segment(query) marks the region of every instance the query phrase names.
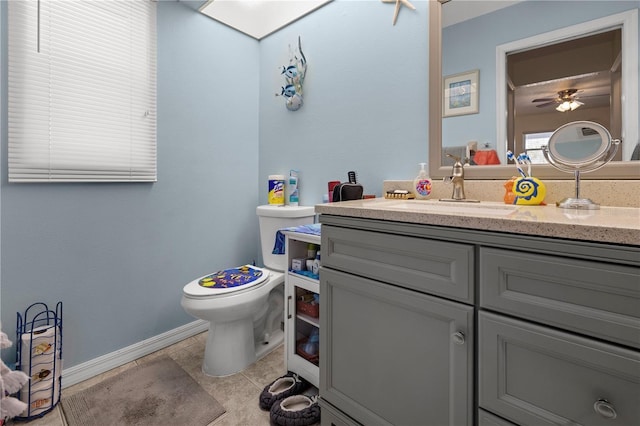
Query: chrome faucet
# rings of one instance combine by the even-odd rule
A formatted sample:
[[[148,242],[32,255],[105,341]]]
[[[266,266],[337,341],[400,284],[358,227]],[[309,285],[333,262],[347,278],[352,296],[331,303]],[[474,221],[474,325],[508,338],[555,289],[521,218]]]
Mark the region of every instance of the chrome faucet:
[[[452,197],[449,199],[440,199],[440,201],[454,201],[475,202],[479,202],[476,200],[466,199],[464,189],[464,164],[468,164],[468,159],[466,158],[461,162],[461,158],[447,153],[446,155],[454,160],[452,171],[452,175],[448,176],[443,179],[444,183],[453,184],[453,188]]]

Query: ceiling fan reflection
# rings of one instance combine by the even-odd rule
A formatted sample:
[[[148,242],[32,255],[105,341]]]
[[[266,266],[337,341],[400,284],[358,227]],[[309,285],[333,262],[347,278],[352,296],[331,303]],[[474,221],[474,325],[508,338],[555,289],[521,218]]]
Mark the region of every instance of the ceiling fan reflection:
[[[574,88],[562,90],[557,92],[557,96],[553,97],[539,98],[532,100],[532,103],[541,103],[535,106],[541,109],[548,106],[557,105],[556,109],[561,112],[572,111],[585,104],[577,99],[595,98],[593,97],[609,96],[609,94],[604,94],[588,96],[575,96],[579,93],[584,92],[584,90],[579,90]]]

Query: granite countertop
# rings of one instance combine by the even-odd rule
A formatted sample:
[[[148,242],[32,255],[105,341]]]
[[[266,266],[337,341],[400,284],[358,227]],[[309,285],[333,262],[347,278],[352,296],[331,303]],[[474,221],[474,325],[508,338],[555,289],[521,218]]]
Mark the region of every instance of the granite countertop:
[[[496,202],[468,203],[459,203],[439,202],[435,200],[399,200],[377,198],[372,199],[320,204],[315,206],[315,213],[363,218],[481,230],[508,232],[531,235],[640,246],[640,209],[625,207],[602,207],[598,210],[567,210],[558,208],[554,205],[540,206],[515,206]]]

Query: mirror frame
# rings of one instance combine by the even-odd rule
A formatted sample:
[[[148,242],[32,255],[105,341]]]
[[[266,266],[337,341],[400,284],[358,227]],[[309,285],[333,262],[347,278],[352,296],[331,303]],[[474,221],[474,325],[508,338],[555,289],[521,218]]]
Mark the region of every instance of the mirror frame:
[[[441,166],[442,148],[442,11],[442,4],[450,0],[429,0],[429,26],[428,30],[429,40],[429,75],[428,80],[429,92],[429,129],[428,133],[429,137],[428,147],[430,176],[434,178],[443,178],[451,175],[451,166]],[[611,162],[601,169],[589,174],[589,179],[640,179],[640,161],[627,161],[625,162]],[[508,165],[489,165],[465,167],[465,178],[473,180],[508,180],[514,175],[514,165]],[[569,180],[573,178],[560,171],[550,165],[534,165],[533,170],[536,177],[543,179]]]

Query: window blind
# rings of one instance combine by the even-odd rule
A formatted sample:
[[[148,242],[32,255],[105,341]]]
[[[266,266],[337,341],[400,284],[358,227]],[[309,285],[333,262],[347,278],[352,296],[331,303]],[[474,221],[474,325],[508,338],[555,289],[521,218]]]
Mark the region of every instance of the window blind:
[[[8,166],[10,182],[53,182],[156,181],[156,4],[148,0],[13,0],[8,3]]]

